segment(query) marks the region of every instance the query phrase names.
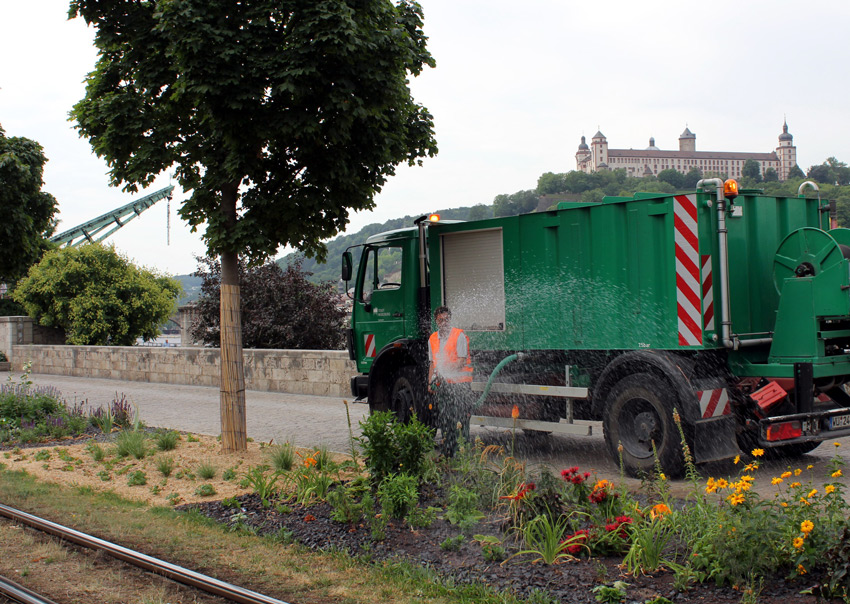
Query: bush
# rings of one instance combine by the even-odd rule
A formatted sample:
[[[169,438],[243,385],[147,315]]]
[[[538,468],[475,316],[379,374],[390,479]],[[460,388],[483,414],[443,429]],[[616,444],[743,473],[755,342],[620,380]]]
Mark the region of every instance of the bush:
[[[157,432],[153,438],[157,448],[161,451],[170,451],[175,449],[180,436],[176,431],[170,430]]]
[[[117,435],[116,442],[117,452],[119,456],[124,457],[131,456],[137,459],[143,459],[147,453],[146,441],[148,437],[142,432],[126,430]]]
[[[405,517],[411,509],[417,505],[419,496],[418,489],[418,479],[414,476],[402,473],[395,475],[388,475],[381,483],[377,492],[382,507],[383,513],[393,518],[400,519]]]
[[[293,446],[288,442],[271,447],[268,453],[269,460],[275,470],[285,472],[291,470],[294,464],[295,456],[295,451]]]
[[[406,424],[397,422],[394,412],[373,412],[367,419],[360,422],[361,436],[357,439],[364,451],[366,465],[372,479],[376,484],[380,484],[388,475],[403,473],[417,478],[421,477],[427,456],[434,448],[434,431],[414,417]]]

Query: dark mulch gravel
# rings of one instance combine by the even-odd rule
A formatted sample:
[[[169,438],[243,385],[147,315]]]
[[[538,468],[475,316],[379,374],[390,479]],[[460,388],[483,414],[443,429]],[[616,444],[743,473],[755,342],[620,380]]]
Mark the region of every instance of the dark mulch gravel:
[[[485,560],[480,544],[467,537],[458,551],[446,551],[439,546],[448,538],[459,535],[459,528],[440,518],[427,528],[414,530],[401,521],[394,521],[387,527],[385,540],[373,541],[369,525],[362,524],[349,525],[331,520],[331,506],[323,503],[306,507],[291,504],[291,512],[283,513],[263,506],[258,495],[246,495],[238,498],[240,509],[224,507],[220,501],[180,506],[180,509],[196,509],[202,514],[224,524],[230,524],[234,514],[241,514],[242,522],[260,534],[267,535],[279,533],[283,529],[298,543],[313,549],[341,549],[372,561],[399,559],[429,567],[442,577],[460,583],[483,583],[501,591],[506,590],[524,598],[539,590],[562,602],[596,604],[593,587],[624,579],[628,584],[626,602],[642,603],[662,595],[678,604],[740,602],[744,594],[731,588],[708,584],[698,585],[686,592],[674,591],[672,572],[663,572],[641,577],[624,576],[619,566],[623,558],[582,559],[552,566],[522,562],[517,558],[503,565]],[[762,604],[815,603],[815,597],[800,594],[808,585],[765,577],[764,588],[756,600]],[[469,534],[492,534],[504,539],[501,519],[494,516],[480,522]]]

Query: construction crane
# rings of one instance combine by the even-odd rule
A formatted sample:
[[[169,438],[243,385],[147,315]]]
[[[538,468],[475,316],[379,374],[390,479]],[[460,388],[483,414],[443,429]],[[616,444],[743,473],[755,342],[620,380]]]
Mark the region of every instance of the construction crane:
[[[157,191],[102,215],[96,218],[50,238],[51,241],[61,246],[75,247],[85,242],[100,242],[159,201],[163,199],[169,199],[169,230],[170,228],[170,202],[174,187],[170,185]],[[105,229],[111,229],[104,233]]]

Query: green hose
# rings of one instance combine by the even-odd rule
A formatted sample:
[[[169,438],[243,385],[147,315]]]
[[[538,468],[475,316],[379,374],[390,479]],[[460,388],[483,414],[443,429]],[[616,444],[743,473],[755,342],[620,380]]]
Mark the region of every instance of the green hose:
[[[499,362],[491,373],[489,378],[481,395],[473,407],[473,411],[478,409],[477,408],[481,405],[488,395],[495,378],[506,365],[518,359],[522,359],[523,353],[515,353],[506,357]]]

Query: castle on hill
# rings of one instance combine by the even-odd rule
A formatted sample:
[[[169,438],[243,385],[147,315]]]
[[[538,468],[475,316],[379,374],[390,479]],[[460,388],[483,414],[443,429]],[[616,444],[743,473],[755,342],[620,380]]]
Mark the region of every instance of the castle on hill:
[[[797,163],[796,148],[793,143],[793,137],[788,131],[786,121],[778,138],[779,143],[774,151],[766,153],[752,153],[721,151],[696,151],[696,135],[686,127],[679,137],[679,150],[663,150],[656,147],[654,138],[649,138],[649,146],[642,150],[609,148],[607,139],[599,130],[593,137],[589,146],[583,135],[576,156],[577,170],[589,173],[601,170],[625,169],[629,177],[656,175],[666,169],[673,169],[685,174],[695,167],[704,173],[724,174],[731,178],[740,178],[745,161],[754,160],[759,164],[761,176],[771,167],[777,174],[780,181],[786,180],[791,170]]]

